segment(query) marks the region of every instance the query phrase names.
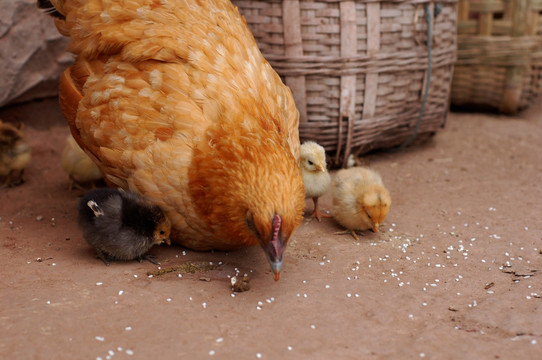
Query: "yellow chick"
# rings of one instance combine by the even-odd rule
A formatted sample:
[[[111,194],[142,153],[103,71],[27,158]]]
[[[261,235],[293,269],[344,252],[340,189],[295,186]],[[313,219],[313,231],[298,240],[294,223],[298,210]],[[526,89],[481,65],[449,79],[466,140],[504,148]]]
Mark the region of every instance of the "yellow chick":
[[[321,217],[330,217],[332,216],[320,212],[318,208],[318,198],[327,192],[331,183],[331,179],[327,170],[325,154],[325,149],[317,143],[309,141],[302,144],[300,148],[300,154],[299,163],[302,173],[305,189],[306,198],[312,198],[314,205],[314,209],[310,216],[315,217],[319,221],[321,221]]]
[[[29,144],[26,141],[21,129],[14,126],[8,123],[3,123],[0,119],[0,188],[9,186],[10,187],[22,184],[25,180],[24,175],[24,170],[30,162],[31,156],[31,152]]]
[[[388,213],[391,205],[391,198],[389,192],[385,187],[379,174],[372,170],[361,167],[354,167],[338,171],[332,185],[333,210],[333,214],[337,222],[349,230],[353,237],[357,240],[355,230],[364,230],[371,229],[376,233]]]
[[[74,186],[84,191],[84,185],[90,185],[93,189],[95,186],[95,182],[102,179],[102,175],[98,167],[84,151],[79,146],[71,134],[67,138],[62,154],[61,164],[63,168],[69,176],[70,180],[68,188],[71,192]]]

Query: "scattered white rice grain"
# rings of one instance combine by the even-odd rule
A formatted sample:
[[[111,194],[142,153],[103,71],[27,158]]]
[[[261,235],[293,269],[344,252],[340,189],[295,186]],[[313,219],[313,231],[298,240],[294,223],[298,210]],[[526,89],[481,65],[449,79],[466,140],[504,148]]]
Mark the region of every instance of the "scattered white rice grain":
[[[214,350],[210,350],[209,353],[210,356],[212,356],[216,353],[215,352]]]
[[[311,329],[315,329],[315,325],[310,325]]]
[[[123,348],[121,347],[117,347],[117,351],[121,352],[122,350],[123,352]]]
[[[330,285],[325,285],[325,288],[328,289],[330,288]]]
[[[255,307],[258,309],[256,310],[261,310],[263,309],[259,306]]]
[[[125,326],[125,331],[131,331],[132,329],[132,327],[130,326],[126,327]]]
[[[120,290],[118,293],[119,297],[120,296],[125,292],[122,290]]]
[[[218,343],[224,342],[222,341],[225,340],[221,337],[219,338],[217,338],[216,341]]]
[[[351,298],[350,297],[352,296],[351,293],[347,293],[347,297]]]
[[[177,276],[180,278],[182,278],[182,274],[179,273]]]
[[[409,314],[409,318],[412,319],[413,318],[413,314]]]
[[[95,336],[95,339],[102,342],[106,339],[105,338],[100,336]]]
[[[203,308],[205,309],[207,306],[206,302],[203,302],[202,305]]]
[[[532,341],[531,339],[531,344],[535,345],[537,342],[534,338]]]
[[[114,354],[115,354],[113,350],[109,350],[108,353],[110,356],[114,356]]]
[[[133,278],[138,278],[138,275],[136,274],[132,275],[135,277]]]
[[[127,349],[125,352],[126,354],[131,356],[132,355],[135,353],[131,350]]]
[[[171,298],[167,298],[166,300],[167,302],[171,302],[173,300]]]
[[[102,282],[98,282],[97,281],[96,286],[100,286],[104,284]]]
[[[290,351],[292,351],[292,347],[290,346],[289,346],[286,348]]]
[[[261,353],[257,353],[256,356],[258,358],[262,358],[262,354]]]
[[[425,353],[420,353],[420,355],[419,353],[420,357],[423,357],[421,358],[425,357]]]

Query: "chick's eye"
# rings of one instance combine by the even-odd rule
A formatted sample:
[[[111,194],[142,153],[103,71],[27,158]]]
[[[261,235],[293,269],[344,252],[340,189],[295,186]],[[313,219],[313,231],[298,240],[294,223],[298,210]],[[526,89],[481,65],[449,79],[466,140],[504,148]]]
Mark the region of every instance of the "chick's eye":
[[[314,163],[310,160],[308,160],[308,164],[310,165],[314,165]]]

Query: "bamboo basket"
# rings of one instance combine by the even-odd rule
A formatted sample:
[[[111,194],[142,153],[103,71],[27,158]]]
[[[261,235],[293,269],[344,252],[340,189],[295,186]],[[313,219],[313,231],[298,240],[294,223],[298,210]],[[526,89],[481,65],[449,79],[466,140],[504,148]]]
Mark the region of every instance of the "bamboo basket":
[[[452,105],[496,109],[504,113],[512,114],[527,107],[537,96],[540,88],[542,76],[542,0],[459,0],[458,11],[458,57],[453,78],[452,93]]]
[[[268,0],[262,1],[234,0],[233,2],[244,16],[264,56],[291,89],[300,114],[300,139],[316,141],[325,147],[333,166],[344,166],[350,154],[359,155],[374,149],[391,148],[424,137],[428,137],[444,126],[448,110],[453,67],[456,57],[456,0],[445,0],[437,3],[424,0],[358,0],[354,1],[336,0]],[[432,38],[431,47],[427,46],[428,35]]]

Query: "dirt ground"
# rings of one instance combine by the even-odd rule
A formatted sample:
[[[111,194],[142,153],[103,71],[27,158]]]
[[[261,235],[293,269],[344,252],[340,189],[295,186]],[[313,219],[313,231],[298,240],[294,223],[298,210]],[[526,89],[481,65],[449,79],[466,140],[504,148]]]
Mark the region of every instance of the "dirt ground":
[[[542,353],[542,160],[542,101],[516,117],[482,114],[450,113],[447,126],[428,143],[397,153],[380,153],[368,156],[371,166],[380,172],[392,196],[392,208],[379,233],[368,233],[357,242],[352,237],[334,234],[341,229],[332,219],[303,221],[287,250],[280,281],[274,282],[267,261],[259,247],[230,253],[189,251],[178,246],[152,248],[162,267],[146,262],[115,262],[106,268],[82,238],[76,224],[76,203],[82,191],[67,191],[68,179],[60,166],[60,154],[68,131],[53,99],[0,110],[3,119],[24,122],[33,153],[25,185],[0,191],[0,280],[0,359],[140,359],[157,357],[163,359],[415,359],[539,359]],[[251,290],[233,294],[229,276],[249,274]],[[329,194],[321,202],[324,209],[332,208]]]

